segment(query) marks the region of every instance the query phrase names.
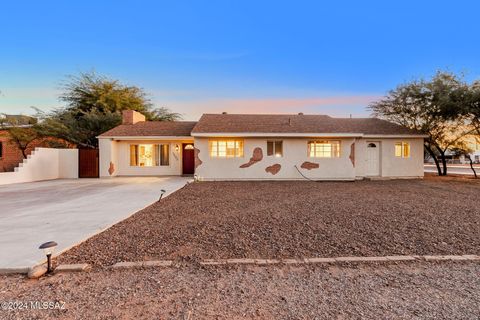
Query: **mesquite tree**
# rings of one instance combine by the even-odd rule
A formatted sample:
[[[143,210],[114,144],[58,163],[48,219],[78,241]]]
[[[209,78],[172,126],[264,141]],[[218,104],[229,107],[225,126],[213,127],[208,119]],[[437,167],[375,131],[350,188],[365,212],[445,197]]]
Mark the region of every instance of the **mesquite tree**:
[[[86,148],[98,148],[97,136],[121,123],[121,112],[128,109],[138,111],[145,115],[148,120],[165,121],[171,121],[180,119],[181,115],[166,108],[155,108],[152,102],[144,90],[138,87],[125,85],[115,80],[92,73],[81,73],[77,76],[68,76],[62,87],[62,92],[59,98],[61,102],[65,103],[64,107],[45,113],[37,109],[37,117],[41,120],[35,127],[42,135],[60,138]]]
[[[439,72],[430,80],[416,80],[399,86],[395,89],[390,91],[387,96],[379,101],[374,102],[369,106],[374,116],[414,129],[427,135],[424,145],[427,152],[434,159],[439,175],[447,175],[446,151],[456,145],[472,132],[472,128],[469,124],[469,117],[463,112],[465,105],[471,103],[471,92],[470,87],[462,78],[451,73]],[[438,161],[439,156],[443,166]]]

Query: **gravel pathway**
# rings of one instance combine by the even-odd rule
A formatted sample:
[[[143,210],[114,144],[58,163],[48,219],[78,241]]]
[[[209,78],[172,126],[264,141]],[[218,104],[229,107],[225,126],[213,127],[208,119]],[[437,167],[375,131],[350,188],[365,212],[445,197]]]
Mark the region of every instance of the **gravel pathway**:
[[[34,310],[0,311],[1,319],[191,319],[477,319],[480,314],[480,263],[454,262],[430,263],[416,262],[396,265],[329,266],[273,266],[201,267],[190,264],[184,267],[163,269],[159,268],[116,271],[98,270],[89,273],[71,274],[61,274],[35,281],[18,276],[0,277],[0,301],[64,301],[66,310]]]
[[[480,254],[480,211],[479,206],[480,180],[452,178],[427,178],[423,180],[366,181],[350,182],[204,182],[191,184],[158,203],[149,207],[62,255],[59,259],[59,263],[73,263],[86,262],[98,266],[111,265],[120,261],[134,261],[171,259],[179,261],[218,258],[291,258],[353,256]]]

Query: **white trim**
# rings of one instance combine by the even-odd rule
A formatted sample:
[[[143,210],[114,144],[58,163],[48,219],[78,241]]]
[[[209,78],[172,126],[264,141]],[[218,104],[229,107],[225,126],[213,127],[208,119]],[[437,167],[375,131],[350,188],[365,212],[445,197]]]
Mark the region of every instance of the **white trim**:
[[[98,136],[97,139],[109,139],[117,141],[122,140],[192,140],[196,137],[218,138],[237,137],[294,137],[317,138],[323,137],[328,138],[339,138],[343,137],[348,138],[354,137],[355,138],[428,138],[428,135],[418,134],[374,134],[352,133],[244,133],[231,133],[226,132],[222,133],[194,133],[190,136]]]
[[[428,138],[428,135],[420,134],[366,134],[361,137],[366,138],[394,138],[392,139],[401,138]]]
[[[193,137],[191,136],[99,136],[98,139],[110,139],[115,141],[136,140],[186,140],[193,141]]]
[[[350,137],[373,138],[427,138],[429,135],[417,134],[375,134],[353,133],[250,133],[246,132],[240,133],[235,133],[223,132],[221,133],[192,133],[192,137],[309,137],[307,138],[316,137]]]
[[[230,133],[226,132],[224,133],[192,133],[192,137],[225,137],[223,138],[230,137],[359,137],[364,134],[346,133]]]

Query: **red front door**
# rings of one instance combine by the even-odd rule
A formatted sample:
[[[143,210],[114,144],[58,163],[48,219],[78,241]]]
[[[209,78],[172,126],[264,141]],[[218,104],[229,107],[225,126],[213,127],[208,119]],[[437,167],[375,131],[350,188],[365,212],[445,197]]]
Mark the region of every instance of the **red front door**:
[[[186,175],[194,174],[194,149],[193,144],[183,144],[182,147],[182,158],[183,168],[182,173]]]

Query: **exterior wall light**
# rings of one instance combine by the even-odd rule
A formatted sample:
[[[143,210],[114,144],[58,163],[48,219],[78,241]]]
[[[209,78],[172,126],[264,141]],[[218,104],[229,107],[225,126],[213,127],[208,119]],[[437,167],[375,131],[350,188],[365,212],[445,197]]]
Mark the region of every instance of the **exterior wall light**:
[[[179,150],[179,146],[177,143],[175,146],[175,151],[178,152]]]
[[[51,241],[44,243],[38,248],[43,250],[47,257],[47,273],[51,273],[53,270],[52,268],[51,257],[55,249],[55,248],[58,244],[54,241]]]

